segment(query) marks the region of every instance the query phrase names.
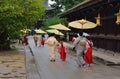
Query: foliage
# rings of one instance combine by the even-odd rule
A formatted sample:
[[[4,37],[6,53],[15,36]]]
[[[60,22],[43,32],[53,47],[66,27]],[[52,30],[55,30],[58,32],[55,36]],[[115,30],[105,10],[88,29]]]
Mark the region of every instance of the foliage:
[[[67,21],[67,19],[65,18],[61,18],[57,16],[56,16],[49,18],[45,21],[44,22],[45,27],[41,29],[48,29],[48,25],[49,26],[61,23],[66,25]]]
[[[0,0],[0,39],[1,37],[0,44],[0,50],[3,49],[9,49],[10,43],[10,41],[8,40],[12,39],[17,38],[20,33],[20,29],[27,28],[29,28],[33,26],[37,20],[43,16],[44,15],[44,11],[45,11],[44,7],[42,6],[43,0]]]
[[[73,7],[83,1],[85,0],[61,0],[63,1],[62,4],[64,7],[65,5],[65,10],[67,10]]]
[[[83,1],[85,0],[50,0],[55,2],[55,3],[50,5],[52,6],[50,7],[55,8],[55,14],[59,13],[63,10],[67,10],[73,7]]]
[[[41,19],[42,16],[44,15],[45,8],[42,6],[43,0],[28,0],[25,2],[24,0],[22,0],[21,4],[20,4],[23,9],[22,11],[22,13],[25,17],[24,17],[24,20],[23,23],[24,25],[27,25],[28,28],[32,26],[35,24],[35,22],[37,22],[39,19]],[[21,4],[22,4],[22,5]],[[22,6],[23,6],[23,7]]]
[[[62,4],[62,0],[50,0],[56,2],[50,5],[53,9],[54,7],[54,13],[56,14],[61,12],[62,7],[61,2]]]

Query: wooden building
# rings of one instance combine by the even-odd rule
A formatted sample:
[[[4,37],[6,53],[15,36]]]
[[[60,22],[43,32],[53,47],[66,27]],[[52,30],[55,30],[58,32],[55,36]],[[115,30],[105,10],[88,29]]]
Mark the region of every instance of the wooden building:
[[[69,21],[80,20],[78,19],[87,18],[85,19],[93,22],[96,23],[96,21],[95,16],[96,18],[99,14],[100,16],[100,25],[99,25],[96,27],[92,29],[87,30],[83,30],[86,32],[90,34],[91,34],[92,39],[94,43],[94,46],[98,48],[101,48],[106,50],[110,50],[116,52],[120,52],[120,13],[118,16],[117,12],[118,13],[120,9],[120,0],[85,0],[85,1],[72,8],[65,12],[58,15],[61,17],[67,18]],[[80,31],[81,30],[71,28],[73,29],[72,32]],[[116,22],[117,18],[119,21],[118,20],[116,24]]]

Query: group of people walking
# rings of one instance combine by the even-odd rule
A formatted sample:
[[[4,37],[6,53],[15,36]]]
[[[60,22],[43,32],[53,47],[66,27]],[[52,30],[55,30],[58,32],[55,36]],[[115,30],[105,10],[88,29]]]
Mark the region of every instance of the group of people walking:
[[[53,33],[49,34],[50,35],[46,34],[43,36],[39,35],[41,34],[36,34],[33,36],[35,44],[35,46],[40,47],[44,47],[44,44],[46,44],[49,50],[50,61],[53,62],[57,61],[56,60],[56,48],[58,50],[60,57],[61,60],[64,61],[65,61],[66,57],[66,53],[68,49],[67,50],[67,46],[65,46],[63,41],[61,40],[60,42],[56,40],[58,39],[55,38],[55,34]]]
[[[67,48],[64,44],[62,40],[59,42],[57,40],[54,35],[56,34],[53,33],[51,34],[50,35],[50,36],[45,42],[48,46],[50,53],[49,51],[50,55],[50,59],[51,63],[53,60],[55,63],[56,57],[56,50],[57,48],[60,56],[60,59],[63,61],[65,61],[66,57]]]
[[[92,48],[93,44],[91,40],[90,39],[83,36],[82,33],[77,35],[79,36],[74,40],[73,44],[74,48],[72,49],[75,49],[77,56],[77,63],[79,67],[87,66],[91,66],[90,65],[92,62]],[[53,33],[49,35],[49,37],[47,36],[46,40],[44,35],[44,37],[41,37],[41,39],[34,35],[35,46],[36,45],[37,47],[38,41],[37,43],[37,39],[41,40],[41,45],[43,41],[46,45],[47,44],[49,51],[49,57],[51,58],[49,58],[51,62],[55,62],[56,60],[56,50],[57,48],[60,56],[61,61],[65,61],[66,59],[66,53],[68,52],[68,48],[67,45],[64,44],[63,40],[57,41],[56,37],[55,39],[55,34]],[[35,38],[36,37],[38,38]]]
[[[42,35],[38,34],[34,34],[33,39],[34,37],[35,46],[40,47],[44,47],[44,44],[48,37],[48,34]]]
[[[81,34],[77,34],[78,36],[74,42],[73,41],[74,48],[72,49],[75,49],[77,56],[77,63],[79,67],[90,66],[90,65],[92,62],[92,49],[93,43],[90,39],[89,37],[85,37],[81,32]]]

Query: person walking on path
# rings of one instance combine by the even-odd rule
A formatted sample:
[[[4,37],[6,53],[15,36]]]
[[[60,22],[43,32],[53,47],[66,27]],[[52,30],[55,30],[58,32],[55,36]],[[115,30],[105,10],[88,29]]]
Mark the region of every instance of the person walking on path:
[[[63,42],[64,41],[60,41],[60,43],[58,47],[58,51],[60,55],[60,59],[63,61],[67,60],[66,59],[66,54],[68,49]]]
[[[37,35],[35,33],[33,37],[34,39],[35,46],[37,46]]]
[[[41,43],[41,47],[45,47],[44,46],[45,39],[43,35],[42,34]]]
[[[22,43],[22,45],[28,45],[28,37],[27,39],[28,34],[26,33],[23,38]]]
[[[85,62],[83,58],[84,51],[85,47],[86,41],[82,36],[82,33],[76,35],[78,35],[78,36],[73,44],[74,47],[77,55],[77,63],[79,67],[83,67],[85,64]]]
[[[85,53],[84,51],[85,55],[84,53],[84,59],[87,66],[91,66],[90,65],[92,62],[92,51],[93,43],[90,39],[90,37],[87,37],[87,39],[85,49]]]
[[[46,33],[44,36],[44,37],[45,42],[48,38],[50,36]]]
[[[41,47],[41,41],[42,37],[38,32],[37,37],[37,46],[40,47]]]
[[[50,60],[51,62],[54,61],[55,63],[56,57],[56,51],[58,43],[57,39],[54,37],[55,35],[53,32],[50,36],[45,42],[48,46],[50,53],[49,51],[50,56]]]
[[[73,37],[71,41],[73,44],[76,39],[76,37]]]

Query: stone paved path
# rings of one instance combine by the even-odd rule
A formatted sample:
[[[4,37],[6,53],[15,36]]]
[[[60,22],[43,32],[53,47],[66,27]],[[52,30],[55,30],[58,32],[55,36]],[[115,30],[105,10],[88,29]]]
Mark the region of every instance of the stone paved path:
[[[25,56],[23,51],[4,51],[0,52],[0,79],[26,79],[26,75],[25,64]]]
[[[49,55],[48,53],[49,51],[46,45],[44,46],[46,47],[38,47],[34,46],[34,42],[33,37],[29,37],[29,44],[33,52],[37,71],[38,74],[34,74],[32,75],[37,75],[40,77],[37,79],[120,79],[120,74],[119,76],[120,71],[120,67],[118,66],[106,66],[102,64],[97,63],[93,63],[91,67],[85,67],[81,68],[77,67],[76,62],[76,57],[74,56],[69,55],[71,54],[67,54],[67,58],[65,62],[63,62],[59,59],[59,55],[56,51],[57,54],[56,55],[57,57],[56,62],[50,62],[49,59]],[[30,69],[33,70],[33,69],[34,68]],[[33,78],[36,79],[36,77]]]

